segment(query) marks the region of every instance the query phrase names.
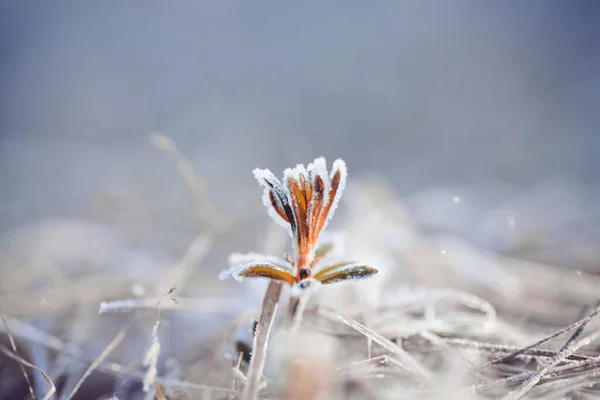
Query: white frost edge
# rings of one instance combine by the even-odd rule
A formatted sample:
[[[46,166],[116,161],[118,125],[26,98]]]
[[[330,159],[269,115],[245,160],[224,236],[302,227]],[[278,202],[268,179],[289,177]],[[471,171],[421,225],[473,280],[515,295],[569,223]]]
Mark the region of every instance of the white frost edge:
[[[237,265],[253,263],[258,262],[263,262],[263,261],[277,265],[285,269],[289,269],[290,273],[293,269],[291,264],[283,258],[281,257],[253,252],[247,253],[233,253],[229,255],[228,259],[229,265]]]
[[[236,265],[228,269],[224,270],[219,273],[218,278],[221,280],[235,279],[237,281],[242,281],[243,279],[244,278],[240,276],[240,274],[246,267],[243,265]]]
[[[332,248],[326,256],[318,262],[320,265],[327,260],[332,259],[338,259],[346,252],[347,234],[345,231],[338,231],[324,232],[322,231],[319,236],[315,249],[319,249],[320,247],[328,244],[332,244]]]
[[[347,168],[345,162],[341,159],[336,159],[333,164],[332,167],[330,178],[334,178],[333,177],[337,171],[340,171],[340,180],[339,184],[338,189],[335,196],[332,200],[332,204],[323,226],[322,231],[325,230],[329,222],[332,218],[338,206],[346,185],[347,177]]]
[[[144,366],[148,367],[148,368],[144,376],[143,385],[143,390],[147,393],[153,386],[156,380],[158,372],[157,367],[158,358],[161,352],[161,347],[160,342],[158,336],[158,328],[160,324],[159,320],[157,320],[152,330],[152,337],[150,346],[145,354],[143,364]]]
[[[282,189],[289,201],[289,194],[287,189],[281,183],[277,177],[268,169],[254,168],[253,173],[255,178],[264,189],[262,198],[263,204],[267,209],[269,216],[279,225],[286,228],[290,237],[294,238],[290,223],[289,223],[279,215],[277,211],[272,204],[269,194],[271,189],[267,183],[267,180],[271,181]],[[277,202],[278,200],[277,195],[275,197]]]
[[[291,178],[299,183],[300,181],[300,176],[304,176],[309,182],[308,177],[307,170],[303,164],[297,164],[295,167],[291,168],[286,168],[284,171],[284,185],[287,185],[289,178]]]
[[[337,268],[331,271],[331,274],[334,274],[340,271],[351,269],[362,266],[367,264],[360,262],[350,262]],[[338,279],[327,282],[327,284],[330,284],[342,281],[352,280],[365,279],[370,277],[378,273],[378,271],[373,274],[368,275],[364,275],[350,276],[344,279]],[[332,263],[321,268],[315,273],[317,273],[329,267],[339,263],[335,262],[337,263]]]
[[[308,278],[298,283],[294,284],[291,290],[291,295],[294,297],[298,297],[308,295],[312,295],[316,293],[322,285],[320,282],[312,278]],[[303,288],[300,285],[308,283],[308,287]]]
[[[309,175],[312,174],[311,184],[314,184],[314,178],[319,175],[322,179],[324,184],[324,193],[329,193],[331,187],[329,175],[327,170],[326,159],[323,157],[317,157],[313,162],[309,164],[307,168]],[[329,200],[328,198],[324,198],[324,205],[328,204]]]
[[[247,278],[240,275],[242,272],[254,266],[261,265],[267,265],[271,268],[275,270],[283,272],[292,273],[288,268],[266,261],[257,261],[252,262],[248,263],[234,266],[226,270],[223,270],[219,275],[220,280],[234,279],[238,281],[241,281]],[[259,278],[268,279],[263,277],[258,276],[253,278]]]

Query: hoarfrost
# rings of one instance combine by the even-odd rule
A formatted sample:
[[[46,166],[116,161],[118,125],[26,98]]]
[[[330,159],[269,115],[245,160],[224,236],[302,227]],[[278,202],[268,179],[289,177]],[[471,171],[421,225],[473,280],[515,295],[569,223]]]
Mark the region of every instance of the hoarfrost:
[[[257,168],[253,170],[254,177],[256,178],[260,185],[264,187],[264,191],[262,197],[263,203],[272,219],[279,225],[288,229],[289,234],[293,239],[293,233],[289,223],[280,216],[272,204],[269,194],[271,190],[269,183],[273,185],[273,191],[276,193],[275,198],[278,205],[283,206],[278,195],[282,195],[289,204],[289,197],[287,192],[279,180],[269,169],[261,169]]]
[[[247,277],[240,275],[244,272],[249,270],[254,267],[258,267],[262,266],[268,268],[272,270],[278,271],[288,275],[292,275],[292,269],[287,267],[290,265],[288,263],[285,267],[263,260],[255,260],[255,261],[248,263],[234,266],[226,270],[222,271],[219,275],[219,280],[225,280],[233,278],[238,281],[241,281]],[[252,278],[260,278],[263,276],[252,276]]]
[[[290,263],[281,257],[253,252],[247,253],[233,253],[229,255],[228,260],[230,265],[234,265],[247,264],[260,261],[265,261],[279,266],[285,269],[293,270],[293,269]]]
[[[291,294],[294,297],[298,297],[306,295],[312,295],[316,293],[319,289],[322,284],[317,280],[312,278],[308,278],[296,284],[292,287]]]
[[[347,168],[345,162],[341,159],[336,159],[332,165],[331,178],[332,178],[338,170],[340,173],[340,180],[337,191],[334,198],[332,200],[332,204],[322,229],[325,230],[329,222],[332,218],[338,206],[340,200],[342,196],[346,185],[347,175]]]

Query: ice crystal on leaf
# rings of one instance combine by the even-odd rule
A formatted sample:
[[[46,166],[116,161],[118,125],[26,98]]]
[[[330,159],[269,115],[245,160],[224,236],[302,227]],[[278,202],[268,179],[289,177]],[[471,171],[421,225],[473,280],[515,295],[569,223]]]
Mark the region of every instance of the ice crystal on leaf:
[[[264,188],[263,201],[273,219],[279,224],[287,228],[294,243],[294,258],[285,258],[254,253],[230,255],[229,261],[232,267],[219,275],[220,279],[237,279],[260,277],[283,281],[293,286],[293,292],[297,293],[318,288],[322,284],[328,284],[344,280],[365,278],[377,273],[377,269],[355,262],[336,262],[320,266],[319,264],[333,248],[333,242],[319,242],[319,236],[335,212],[346,184],[347,170],[343,160],[338,159],[333,163],[331,172],[328,171],[325,159],[321,157],[306,166],[299,164],[295,167],[285,169],[281,181],[269,169],[257,169],[253,171],[255,177]]]

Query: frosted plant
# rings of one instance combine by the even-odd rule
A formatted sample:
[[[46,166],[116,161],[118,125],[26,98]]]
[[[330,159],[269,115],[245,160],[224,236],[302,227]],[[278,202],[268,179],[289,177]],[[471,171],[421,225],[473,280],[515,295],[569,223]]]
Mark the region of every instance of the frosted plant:
[[[266,278],[286,282],[291,285],[296,296],[310,288],[315,289],[322,284],[327,284],[350,279],[366,278],[378,272],[375,268],[355,262],[338,262],[322,265],[320,263],[332,248],[332,243],[327,243],[317,246],[320,234],[334,214],[346,183],[347,171],[344,161],[337,159],[333,164],[331,173],[328,172],[325,159],[321,157],[316,159],[306,167],[301,164],[285,170],[282,182],[269,169],[256,169],[252,172],[264,189],[263,201],[273,219],[279,224],[287,228],[293,241],[294,249],[294,258],[287,256],[282,257],[263,255],[254,253],[244,254],[232,254],[229,259],[232,267],[219,275],[220,279]]]

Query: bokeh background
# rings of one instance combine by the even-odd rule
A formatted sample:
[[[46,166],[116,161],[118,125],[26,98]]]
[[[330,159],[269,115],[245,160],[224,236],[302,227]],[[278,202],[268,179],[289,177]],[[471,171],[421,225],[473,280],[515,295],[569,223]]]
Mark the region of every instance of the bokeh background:
[[[151,145],[148,135],[158,132],[172,139],[203,179],[220,218],[232,219],[233,228],[214,244],[214,249],[184,293],[192,295],[219,293],[227,287],[211,281],[226,264],[226,253],[260,248],[268,236],[268,222],[251,169],[265,166],[274,171],[321,156],[344,159],[350,168],[350,183],[377,176],[385,182],[406,208],[412,222],[425,236],[452,235],[479,249],[593,273],[599,273],[600,171],[597,154],[600,149],[600,4],[593,1],[397,1],[325,3],[227,0],[175,1],[5,1],[0,1],[0,226],[4,263],[0,269],[5,314],[24,318],[49,316],[39,309],[51,297],[31,291],[66,282],[92,270],[93,280],[106,275],[105,286],[97,286],[98,299],[120,295],[118,288],[105,295],[100,288],[115,286],[125,276],[161,283],[161,272],[179,259],[204,226],[193,195],[167,154]],[[65,274],[66,281],[44,273],[47,262]],[[45,264],[18,272],[20,265],[32,258]],[[64,311],[58,299],[51,314]],[[342,204],[341,221],[349,211]],[[91,297],[90,308],[97,307],[96,297]]]
[[[248,171],[259,165],[277,169],[321,155],[345,158],[352,171],[373,170],[390,180],[402,195],[433,186],[454,184],[483,185],[498,182],[529,186],[557,176],[588,183],[597,181],[600,173],[595,162],[600,143],[598,105],[600,101],[599,5],[591,1],[478,2],[472,1],[383,1],[368,5],[353,1],[337,6],[311,2],[300,5],[229,0],[167,3],[162,1],[2,2],[1,19],[1,192],[3,231],[38,218],[60,215],[87,216],[92,199],[104,191],[140,191],[153,219],[163,215],[162,230],[184,225],[189,220],[187,195],[166,163],[147,142],[148,133],[158,131],[170,136],[182,147],[221,200],[246,201],[242,192],[254,185]]]

